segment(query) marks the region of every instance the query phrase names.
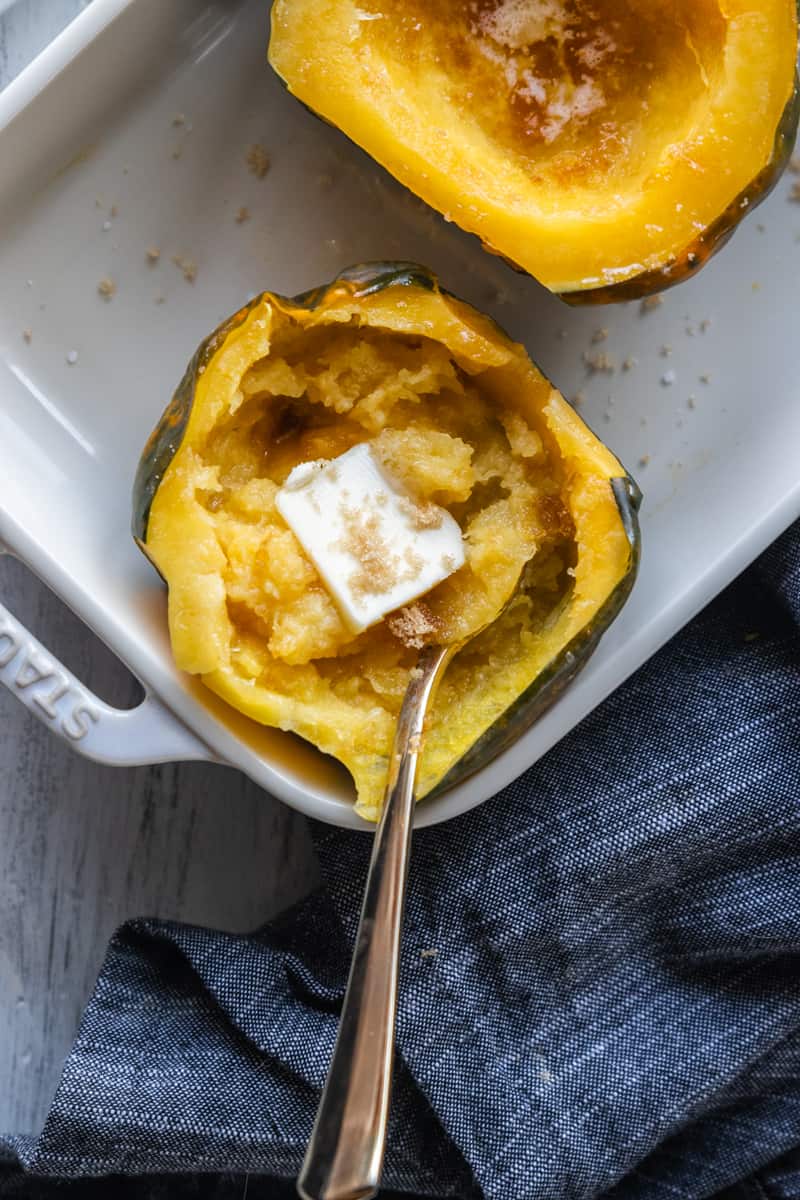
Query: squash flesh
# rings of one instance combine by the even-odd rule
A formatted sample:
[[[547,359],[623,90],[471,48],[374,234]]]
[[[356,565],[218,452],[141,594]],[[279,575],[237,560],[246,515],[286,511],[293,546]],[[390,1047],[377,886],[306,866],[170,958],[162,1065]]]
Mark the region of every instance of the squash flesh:
[[[439,0],[275,0],[269,60],[296,96],[344,131],[418,195],[558,293],[570,293],[623,283],[680,257],[722,215],[771,162],[782,115],[793,94],[797,29],[795,0],[639,0],[622,6],[611,0],[480,0],[475,5]]]
[[[430,790],[472,743],[525,691],[564,645],[587,624],[630,569],[631,552],[608,481],[623,473],[619,465],[529,362],[524,352],[465,304],[421,288],[387,288],[365,297],[343,289],[318,309],[301,309],[266,295],[225,338],[199,377],[185,435],[155,494],[147,525],[146,549],[168,582],[170,634],[177,663],[238,709],[262,723],[293,730],[344,762],[357,782],[359,812],[373,819],[378,814],[396,716],[416,656],[381,625],[355,638],[345,629],[310,564],[274,509],[274,493],[293,465],[310,457],[329,457],[368,437],[417,498],[445,503],[468,532],[469,565],[426,597],[451,639],[464,637],[503,607],[524,567],[526,588],[494,626],[472,642],[450,667],[437,699],[421,767],[421,795]]]

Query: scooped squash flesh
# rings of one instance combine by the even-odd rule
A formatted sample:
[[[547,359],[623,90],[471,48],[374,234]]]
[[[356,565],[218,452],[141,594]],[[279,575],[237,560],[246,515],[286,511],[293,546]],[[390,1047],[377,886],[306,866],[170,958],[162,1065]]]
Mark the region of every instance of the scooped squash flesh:
[[[797,41],[797,0],[453,0],[274,0],[269,61],[294,95],[353,139],[415,193],[500,254],[572,302],[631,298],[664,288],[697,270],[777,180],[793,143],[798,113],[795,68]]]
[[[440,290],[434,278],[420,269],[381,264],[354,271],[317,292],[293,301],[265,292],[204,342],[143,456],[135,488],[134,534],[168,584],[170,636],[176,663],[257,722],[296,732],[345,764],[355,779],[359,811],[373,819],[379,812],[396,718],[417,654],[382,622],[358,636],[349,632],[310,561],[274,506],[276,491],[297,463],[335,456],[365,441],[419,504],[432,501],[453,513],[466,539],[467,564],[425,597],[444,641],[460,641],[502,611],[502,616],[452,661],[438,694],[423,752],[420,793],[431,791],[466,752],[531,693],[566,652],[570,676],[615,613],[634,580],[637,537],[611,483],[625,477],[621,467],[517,346],[487,318]]]

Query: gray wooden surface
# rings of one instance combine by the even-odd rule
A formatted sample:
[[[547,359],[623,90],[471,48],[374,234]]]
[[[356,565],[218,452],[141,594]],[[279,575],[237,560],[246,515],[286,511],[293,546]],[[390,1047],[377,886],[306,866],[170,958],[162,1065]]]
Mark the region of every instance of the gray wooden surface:
[[[317,875],[305,822],[234,771],[199,763],[123,770],[87,763],[49,734],[4,690],[0,690],[0,1132],[32,1133],[39,1130],[112,931],[129,916],[153,915],[238,931],[251,929],[306,892]],[[108,651],[20,564],[0,555],[0,598],[37,636],[107,701],[125,706],[136,701],[137,685]],[[0,89],[87,4],[87,0],[18,0],[5,10],[0,0]]]

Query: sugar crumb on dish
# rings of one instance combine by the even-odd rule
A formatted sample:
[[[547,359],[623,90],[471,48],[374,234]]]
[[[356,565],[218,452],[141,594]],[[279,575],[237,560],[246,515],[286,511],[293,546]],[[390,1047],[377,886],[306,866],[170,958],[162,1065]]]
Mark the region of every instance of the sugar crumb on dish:
[[[790,201],[800,203],[800,180],[799,180],[791,184],[788,197]]]
[[[597,328],[592,334],[591,339],[591,343],[595,345],[606,341],[610,331],[606,328]]]
[[[250,145],[247,151],[245,160],[249,170],[254,175],[259,179],[263,179],[269,171],[271,164],[271,159],[264,146],[258,142]]]
[[[699,375],[699,381],[704,384],[707,385],[711,383],[711,374],[706,372]]]
[[[672,346],[669,344],[665,344],[660,347],[659,353],[660,357],[667,358],[672,355]]]
[[[570,402],[575,409],[580,408],[585,403],[586,397],[585,393],[582,391],[577,391],[571,398]]]
[[[117,289],[114,281],[108,277],[104,277],[97,283],[97,293],[107,302],[111,300],[115,294]]]
[[[185,114],[181,113],[176,113],[172,119],[172,125],[175,127],[180,127],[186,125],[186,119]]]
[[[588,371],[592,374],[602,373],[611,374],[616,370],[616,364],[614,358],[605,351],[593,353],[584,352],[582,356],[585,365]]]
[[[159,263],[161,256],[161,251],[159,247],[152,245],[145,250],[145,257],[148,265],[153,266]]]
[[[79,355],[77,350],[71,349],[66,353],[65,358],[68,365],[72,366],[76,365],[79,359]]]
[[[186,281],[193,284],[196,280],[198,267],[195,262],[191,259],[176,253],[171,260],[176,267],[180,270],[183,276]]]
[[[790,173],[800,175],[800,154],[795,154],[790,160],[788,164],[788,169]]]
[[[651,455],[648,453],[641,456],[638,461],[638,466],[641,468],[646,468],[651,460]]]
[[[637,365],[638,359],[633,356],[628,356],[623,360],[622,369],[625,372],[629,372]]]
[[[33,336],[31,328],[27,328],[22,331],[22,337],[26,344],[31,344]]]
[[[250,211],[248,207],[244,206],[240,206],[235,215],[235,220],[236,224],[242,224],[246,222],[250,219]]]
[[[696,407],[696,398],[694,394],[690,394],[687,400],[687,405],[689,409],[694,410]]]
[[[646,314],[659,308],[663,305],[664,301],[662,294],[657,293],[653,295],[646,297],[640,302],[639,310],[641,314]]]
[[[677,381],[677,375],[675,369],[670,369],[662,374],[660,382],[662,386],[667,387],[671,386]]]

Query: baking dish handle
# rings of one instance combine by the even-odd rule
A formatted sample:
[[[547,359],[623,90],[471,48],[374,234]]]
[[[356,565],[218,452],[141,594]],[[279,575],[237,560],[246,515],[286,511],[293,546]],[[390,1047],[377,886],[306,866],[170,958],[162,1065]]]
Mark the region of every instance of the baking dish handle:
[[[114,708],[97,697],[51,654],[4,606],[0,603],[0,680],[28,709],[56,734],[86,757],[112,765],[136,765],[171,761],[214,760],[214,754],[150,693],[136,708],[126,710]]]

